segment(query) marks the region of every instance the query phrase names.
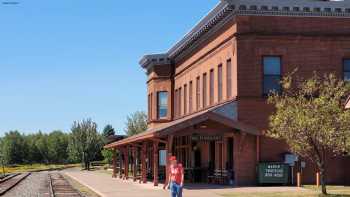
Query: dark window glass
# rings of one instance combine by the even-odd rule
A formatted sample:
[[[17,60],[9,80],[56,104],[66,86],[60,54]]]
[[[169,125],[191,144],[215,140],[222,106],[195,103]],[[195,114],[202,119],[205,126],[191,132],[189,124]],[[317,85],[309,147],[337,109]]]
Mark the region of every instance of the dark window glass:
[[[174,111],[175,117],[178,117],[178,91],[176,88],[175,92],[174,105]]]
[[[187,114],[187,84],[185,84],[184,87],[184,114]]]
[[[344,69],[343,67],[344,73],[344,81],[350,81],[350,59],[345,59],[344,62]]]
[[[178,94],[179,94],[178,98],[179,96],[178,101],[178,105],[179,109],[178,107],[178,113],[180,117],[182,114],[182,89],[180,86]]]
[[[168,107],[168,92],[158,92],[158,118],[160,119],[165,118],[167,117]]]
[[[209,87],[210,91],[209,89],[210,93],[210,105],[213,105],[214,103],[214,70],[212,70],[214,69],[210,70],[210,80],[209,78],[210,82],[210,89]]]
[[[218,101],[221,102],[222,100],[222,93],[223,95],[222,90],[223,83],[222,74],[222,65],[219,65],[218,68]]]
[[[193,103],[193,98],[192,100],[193,96],[193,85],[192,81],[190,81],[189,86],[189,113],[192,113],[192,109],[193,111],[192,107]]]
[[[281,93],[281,86],[280,82],[281,78],[281,58],[276,56],[267,56],[263,58],[264,75],[263,90],[264,95],[268,95],[270,93],[274,91],[279,93],[280,91]]]
[[[196,109],[199,110],[200,106],[200,77],[197,77],[196,82]]]
[[[202,80],[203,84],[202,86],[203,94],[202,92],[203,102],[203,107],[205,108],[207,105],[207,75],[205,72],[203,75],[203,82]]]
[[[232,97],[232,65],[231,60],[228,60],[227,63],[227,78],[226,76],[227,82],[227,97],[228,99]]]

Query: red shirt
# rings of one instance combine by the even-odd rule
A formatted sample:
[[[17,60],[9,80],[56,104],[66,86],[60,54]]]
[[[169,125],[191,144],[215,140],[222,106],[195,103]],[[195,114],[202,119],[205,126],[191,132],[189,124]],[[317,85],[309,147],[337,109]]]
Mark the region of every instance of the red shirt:
[[[172,165],[170,168],[170,180],[176,182],[177,184],[181,184],[183,172],[183,169],[182,164],[178,164],[175,166]]]

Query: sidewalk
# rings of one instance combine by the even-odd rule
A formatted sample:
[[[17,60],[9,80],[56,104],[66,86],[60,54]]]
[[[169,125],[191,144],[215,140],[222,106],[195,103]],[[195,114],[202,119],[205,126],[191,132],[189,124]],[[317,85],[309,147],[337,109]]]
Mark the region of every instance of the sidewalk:
[[[140,184],[131,180],[126,181],[118,178],[111,178],[111,175],[107,174],[108,173],[90,171],[90,172],[85,171],[81,171],[77,169],[69,169],[62,172],[64,173],[87,187],[102,197],[165,197],[170,196],[169,190],[163,190],[161,185],[155,188],[152,183],[144,184]],[[290,187],[257,187],[235,188],[228,188],[218,187],[207,185],[189,185],[188,189],[184,189],[183,197],[222,197],[222,194],[235,193],[239,193],[241,194],[255,192],[292,192],[301,191],[305,189]]]

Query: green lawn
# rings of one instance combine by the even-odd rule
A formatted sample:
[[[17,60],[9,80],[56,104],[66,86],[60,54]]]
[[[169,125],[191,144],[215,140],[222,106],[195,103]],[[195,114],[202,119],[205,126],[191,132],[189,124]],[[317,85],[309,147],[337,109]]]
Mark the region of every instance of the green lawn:
[[[242,197],[240,196],[249,197],[306,197],[304,196],[311,197],[321,197],[325,195],[322,195],[320,189],[315,186],[305,186],[303,187],[307,190],[303,191],[297,192],[289,192],[291,191],[285,192],[262,192],[246,193],[248,192],[234,193],[222,195],[225,197]],[[350,197],[350,187],[346,186],[328,186],[327,189],[329,195],[326,196],[335,197]]]
[[[5,173],[12,173],[25,172],[29,172],[41,170],[49,170],[53,169],[62,168],[72,167],[79,166],[79,164],[70,164],[66,165],[60,164],[59,165],[53,164],[48,165],[44,164],[35,164],[29,165],[31,164],[28,164],[24,165],[17,165],[5,167]],[[0,172],[2,173],[3,168],[0,168]]]

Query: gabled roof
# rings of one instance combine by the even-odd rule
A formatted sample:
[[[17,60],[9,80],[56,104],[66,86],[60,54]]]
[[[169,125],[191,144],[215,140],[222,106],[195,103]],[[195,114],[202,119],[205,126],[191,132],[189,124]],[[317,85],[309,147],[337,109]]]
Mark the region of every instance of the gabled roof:
[[[150,129],[145,132],[125,139],[111,144],[106,145],[105,148],[111,148],[124,145],[131,143],[136,143],[141,141],[150,139],[155,138],[159,138],[167,136],[167,135],[176,133],[176,132],[198,124],[203,122],[209,120],[219,123],[228,127],[233,128],[252,135],[261,135],[260,131],[254,127],[248,125],[237,121],[237,103],[234,101],[230,101],[217,106],[215,106],[210,108],[193,114],[173,121],[172,122],[166,123],[159,127]]]
[[[306,17],[327,17],[350,18],[350,0],[221,0],[214,9],[213,9],[202,19],[178,42],[165,53],[160,55],[165,56],[171,59],[176,58],[180,54],[190,47],[202,37],[215,29],[214,27],[220,26],[234,16],[241,15],[272,16],[283,16]],[[143,68],[147,68],[148,57],[144,56],[140,62]]]

